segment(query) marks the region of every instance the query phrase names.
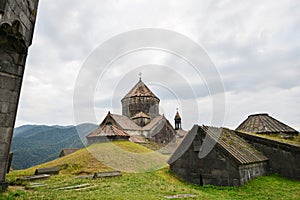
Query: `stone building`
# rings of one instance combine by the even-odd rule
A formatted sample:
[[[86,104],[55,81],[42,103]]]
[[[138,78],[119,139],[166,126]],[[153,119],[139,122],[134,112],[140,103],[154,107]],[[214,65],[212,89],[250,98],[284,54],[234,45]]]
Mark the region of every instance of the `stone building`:
[[[262,153],[255,149],[243,139],[236,134],[236,131],[230,130],[226,128],[219,128],[195,125],[192,130],[188,133],[172,155],[168,162],[170,166],[171,171],[184,180],[188,182],[201,185],[205,185],[209,184],[221,186],[236,186],[243,185],[251,179],[265,174],[267,170],[267,164],[268,158],[263,155]],[[212,148],[206,156],[200,156],[204,151],[210,148]]]
[[[0,174],[0,192],[6,190],[8,186],[6,179],[6,172],[8,167],[9,155],[14,126],[22,81],[28,49],[32,42],[32,38],[34,29],[37,12],[38,0],[0,0],[0,98]]]
[[[237,134],[243,138],[255,148],[264,154],[269,160],[269,172],[279,174],[284,177],[300,181],[300,169],[299,171],[300,163],[300,145],[298,144],[287,142],[295,136],[299,134],[295,129],[264,113],[265,114],[257,114],[249,115],[247,119],[240,124],[236,130],[238,130]],[[282,140],[278,140],[278,135],[281,138],[289,139],[282,143]],[[268,135],[267,139],[263,134]],[[273,140],[270,136],[273,136]]]
[[[122,105],[122,115],[114,114],[109,112],[101,123],[98,128],[100,130],[109,125],[116,127],[123,131],[131,137],[141,136],[146,139],[155,142],[165,144],[169,143],[172,141],[176,140],[177,133],[171,124],[165,116],[159,114],[159,104],[160,100],[146,85],[140,78],[138,82],[125,96],[121,101]],[[87,137],[89,145],[95,142],[103,142],[106,140],[99,140],[91,139],[92,133]],[[181,121],[180,124],[176,126],[180,126],[180,131],[184,132],[181,128]],[[178,116],[180,114],[177,112]]]
[[[297,131],[291,127],[281,122],[265,113],[261,113],[263,114],[257,114],[249,115],[247,119],[240,124],[236,129],[236,130],[245,132],[249,132],[259,134],[271,134],[280,135],[283,137],[287,137],[295,135],[298,135],[298,131]]]
[[[129,138],[130,136],[125,132],[116,126],[108,123],[106,125],[102,126],[100,126],[86,137],[87,139],[88,145],[95,143],[109,142],[113,141],[122,140],[129,140]]]

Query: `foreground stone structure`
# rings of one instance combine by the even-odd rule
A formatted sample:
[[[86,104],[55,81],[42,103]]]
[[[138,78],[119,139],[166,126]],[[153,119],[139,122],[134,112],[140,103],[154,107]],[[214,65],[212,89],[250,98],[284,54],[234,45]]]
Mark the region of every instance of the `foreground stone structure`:
[[[270,173],[275,173],[279,174],[284,177],[300,181],[300,145],[294,145],[281,142],[274,140],[269,139],[254,135],[249,134],[240,132],[237,132],[238,135],[244,139],[249,143],[255,148],[264,154],[269,160],[269,169],[268,169]]]
[[[236,186],[244,184],[253,178],[262,175],[276,173],[289,179],[300,180],[300,146],[295,144],[285,143],[271,138],[266,138],[260,134],[243,132],[229,129],[195,125],[190,132],[186,136],[173,154],[168,162],[172,171],[180,178],[188,182],[200,185],[211,184],[221,186]],[[273,132],[282,132],[282,122],[279,126],[270,127],[267,129]],[[209,153],[202,156],[203,151]],[[264,114],[262,117],[269,117]],[[269,123],[273,125],[277,123]],[[253,123],[256,125],[260,123]]]
[[[169,161],[171,171],[184,180],[188,182],[200,185],[205,185],[209,184],[221,186],[238,186],[244,184],[253,178],[263,175],[267,172],[267,164],[268,158],[265,156],[236,134],[236,131],[224,128],[220,128],[195,125],[191,131],[186,136],[171,157]],[[207,150],[210,146],[212,147],[211,151],[205,156],[201,158],[201,153]]]
[[[0,0],[0,98],[0,174],[0,190],[3,191],[7,190],[8,185],[6,181],[6,175],[8,164],[8,160],[14,125],[15,121],[22,81],[28,49],[32,42],[33,33],[37,14],[38,0]]]

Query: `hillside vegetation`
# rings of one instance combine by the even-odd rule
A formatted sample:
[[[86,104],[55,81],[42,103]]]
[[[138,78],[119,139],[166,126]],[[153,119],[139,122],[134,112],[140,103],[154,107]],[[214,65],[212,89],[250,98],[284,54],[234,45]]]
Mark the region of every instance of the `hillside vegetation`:
[[[288,199],[300,199],[300,182],[285,179],[275,175],[261,177],[253,180],[244,186],[240,187],[223,187],[207,186],[201,187],[189,184],[180,180],[170,172],[168,167],[165,162],[167,157],[151,151],[145,147],[129,142],[113,142],[115,143],[96,144],[59,159],[37,166],[24,170],[14,171],[8,175],[8,181],[20,185],[10,187],[9,192],[4,194],[0,194],[0,199],[5,199],[9,198],[14,199],[143,199],[147,200],[156,199],[166,199],[166,196],[182,194],[192,194],[196,196],[188,197],[183,199]],[[48,180],[33,182],[16,182],[16,178],[20,176],[33,174],[35,169],[41,167],[50,167],[58,165],[61,170],[59,175],[53,176]],[[113,165],[118,165],[118,169],[124,167],[127,171],[120,177],[93,180],[89,179],[77,178],[78,175],[92,174],[95,172],[115,170]],[[75,189],[67,189],[70,187],[79,187]],[[153,163],[150,165],[145,165],[145,163]],[[95,158],[93,155],[99,155]],[[147,167],[142,170],[141,167]],[[109,155],[110,160],[106,155]]]
[[[85,136],[97,127],[97,125],[91,124],[82,124],[77,126],[55,126],[33,125],[27,125],[19,127],[14,130],[14,137],[13,137],[11,150],[14,154],[12,165],[13,169],[22,169],[26,168],[46,162],[57,159],[62,148],[83,148],[85,141]]]

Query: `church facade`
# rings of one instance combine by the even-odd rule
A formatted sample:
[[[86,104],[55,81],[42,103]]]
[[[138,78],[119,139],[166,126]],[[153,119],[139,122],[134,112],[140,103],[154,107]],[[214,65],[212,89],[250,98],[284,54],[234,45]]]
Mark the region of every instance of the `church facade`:
[[[163,144],[167,144],[175,140],[179,133],[185,132],[181,128],[181,119],[177,110],[175,118],[175,129],[171,124],[167,118],[163,115],[159,115],[159,106],[160,100],[147,86],[140,78],[138,82],[125,96],[121,101],[122,105],[122,115],[112,113],[108,112],[108,113],[97,129],[88,135],[87,136],[88,145],[95,143],[95,141],[106,141],[98,138],[104,138],[110,135],[110,139],[115,136],[110,133],[106,133],[105,130],[110,130],[105,127],[112,126],[116,127],[121,130],[125,133],[129,135],[130,138],[142,137],[143,138],[150,141]]]

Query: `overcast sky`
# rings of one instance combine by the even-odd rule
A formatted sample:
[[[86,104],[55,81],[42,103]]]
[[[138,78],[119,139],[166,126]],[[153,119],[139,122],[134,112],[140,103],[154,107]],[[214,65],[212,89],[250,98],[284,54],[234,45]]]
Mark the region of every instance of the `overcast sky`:
[[[100,123],[109,110],[116,114],[121,113],[120,101],[139,79],[138,73],[142,72],[142,79],[160,99],[160,113],[165,114],[172,124],[177,106],[181,114],[184,129],[189,129],[195,124],[219,125],[212,122],[214,105],[212,98],[219,98],[209,91],[208,78],[193,74],[191,65],[186,64],[181,58],[161,50],[141,50],[116,59],[109,70],[102,76],[96,76],[97,84],[94,92],[93,107],[96,118],[83,117],[81,121],[74,120],[73,97],[77,78],[85,64],[101,44],[123,33],[143,28],[151,28],[169,30],[182,35],[201,46],[213,63],[217,71],[214,75],[221,78],[224,89],[224,105],[225,111],[223,127],[235,128],[252,113],[267,113],[300,131],[300,28],[300,1],[296,0],[232,1],[228,0],[218,1],[179,1],[131,0],[127,1],[81,0],[52,0],[50,1],[40,1],[33,43],[29,50],[16,124],[18,126],[26,124],[68,125],[83,122]],[[82,104],[78,113],[86,116],[84,104]],[[111,51],[115,51],[120,47],[116,46]],[[96,78],[92,76],[85,81]],[[221,109],[214,111],[224,113]]]

